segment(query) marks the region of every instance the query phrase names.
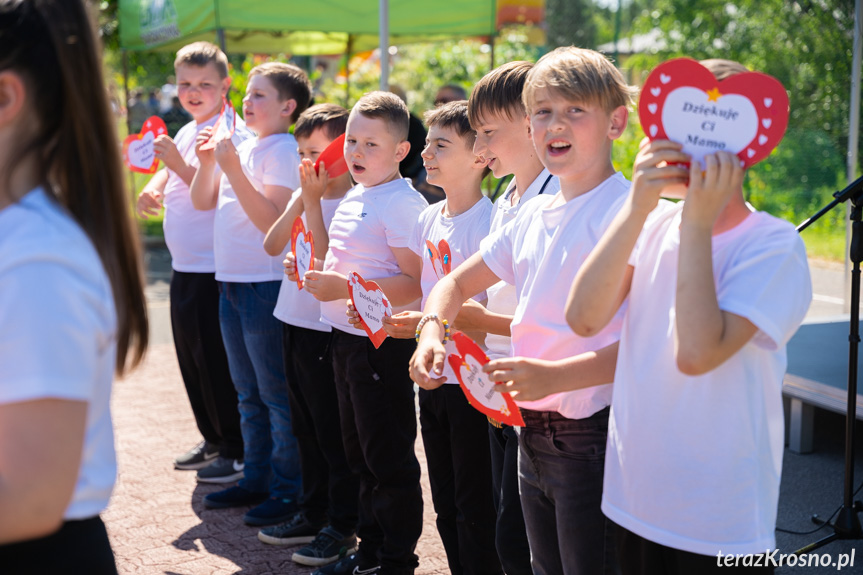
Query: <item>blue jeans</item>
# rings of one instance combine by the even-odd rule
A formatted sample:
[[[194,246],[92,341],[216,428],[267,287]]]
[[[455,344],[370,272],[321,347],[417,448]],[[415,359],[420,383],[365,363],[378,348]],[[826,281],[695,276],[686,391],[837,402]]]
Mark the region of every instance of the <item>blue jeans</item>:
[[[555,412],[522,411],[525,427],[519,430],[519,486],[533,569],[535,575],[599,575],[617,572],[615,559],[613,526],[601,512],[601,502],[609,409],[605,408],[592,416],[578,420],[569,419]]]
[[[231,376],[237,391],[245,456],[245,475],[238,485],[248,490],[260,493],[269,493],[271,497],[298,499],[302,490],[297,442],[292,432],[290,407],[283,361],[283,339],[282,324],[273,314],[281,281],[252,283],[220,282],[219,318]]]

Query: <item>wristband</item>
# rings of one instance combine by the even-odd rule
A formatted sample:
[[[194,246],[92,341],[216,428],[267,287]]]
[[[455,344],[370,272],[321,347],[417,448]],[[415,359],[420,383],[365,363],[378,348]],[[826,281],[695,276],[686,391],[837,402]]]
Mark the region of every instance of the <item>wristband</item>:
[[[423,315],[418,324],[415,333],[415,338],[418,343],[422,329],[426,323],[431,320],[439,321],[444,331],[444,336],[442,343],[450,341],[451,331],[447,319],[440,319],[436,313]]]

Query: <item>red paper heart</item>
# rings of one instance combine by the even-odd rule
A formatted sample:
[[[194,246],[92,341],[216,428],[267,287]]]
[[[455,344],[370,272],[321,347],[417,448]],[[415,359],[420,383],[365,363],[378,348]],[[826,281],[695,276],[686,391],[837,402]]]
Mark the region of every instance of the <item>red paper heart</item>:
[[[451,251],[446,239],[441,239],[437,247],[429,240],[426,240],[426,246],[431,264],[438,278],[441,279],[451,271]]]
[[[342,134],[330,143],[319,156],[314,165],[317,174],[319,171],[319,167],[322,161],[330,178],[335,178],[347,172],[348,169],[344,154],[344,148],[345,134]]]
[[[695,60],[681,58],[667,61],[654,69],[643,86],[639,103],[639,117],[644,130],[650,140],[667,139],[684,144],[683,151],[690,154],[704,165],[703,158],[707,154],[723,150],[736,153],[745,167],[749,167],[767,157],[783,138],[788,123],[789,103],[787,94],[781,83],[773,77],[757,72],[741,73],[718,82],[711,72]]]
[[[214,124],[210,139],[199,147],[202,150],[208,150],[215,149],[216,145],[221,141],[232,138],[236,127],[236,112],[230,101],[223,97],[223,104],[219,116]]]
[[[141,173],[154,174],[158,169],[159,160],[155,156],[153,145],[156,137],[168,133],[164,122],[159,116],[152,116],[145,121],[139,134],[132,134],[126,137],[123,143],[123,154],[124,162],[131,171]]]
[[[367,281],[355,272],[350,272],[347,277],[347,283],[350,297],[359,316],[363,328],[370,338],[376,349],[380,347],[387,335],[382,326],[381,320],[383,316],[392,316],[393,312],[392,307],[378,284],[373,281]]]
[[[298,277],[297,280],[298,289],[302,290],[304,282],[304,273],[310,269],[313,269],[315,259],[314,242],[311,230],[307,231],[305,229],[302,217],[298,216],[293,223],[291,235],[291,250],[295,257]]]
[[[496,383],[491,381],[486,373],[482,372],[481,367],[490,361],[488,357],[476,343],[462,332],[457,331],[451,336],[460,355],[450,354],[447,359],[456,375],[462,390],[473,407],[488,416],[504,424],[515,426],[525,426],[520,412],[513,399],[509,393],[500,393],[495,390]]]

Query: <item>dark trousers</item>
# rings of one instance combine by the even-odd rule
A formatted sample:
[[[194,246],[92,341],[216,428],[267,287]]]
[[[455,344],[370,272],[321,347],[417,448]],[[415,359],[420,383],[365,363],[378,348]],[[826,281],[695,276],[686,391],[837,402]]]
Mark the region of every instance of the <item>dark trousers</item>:
[[[333,330],[333,362],[345,452],[352,470],[360,476],[358,535],[361,539],[359,551],[360,569],[380,564],[383,575],[413,573],[418,564],[414,551],[422,529],[422,497],[420,485],[420,467],[414,451],[416,436],[416,415],[413,384],[408,375],[408,362],[416,346],[415,341],[387,338],[376,351],[369,338]]]
[[[532,565],[535,575],[600,575],[616,572],[613,526],[601,512],[601,503],[609,408],[605,408],[589,417],[575,420],[554,412],[522,410],[525,427],[520,429],[519,480],[523,511],[530,545]]]
[[[436,525],[446,552],[450,570],[453,575],[484,574],[502,574],[495,546],[495,514],[492,496],[491,463],[486,429],[488,424],[486,416],[473,408],[458,385],[444,385],[432,391],[419,389],[419,398],[421,431],[426,455],[433,502],[437,516]]]
[[[293,432],[298,444],[303,490],[299,505],[309,522],[322,523],[328,519],[331,526],[341,533],[348,535],[356,531],[359,484],[359,477],[351,471],[345,455],[332,362],[332,332],[325,332],[284,324],[284,358],[291,410]]]
[[[60,529],[53,534],[37,539],[0,546],[0,573],[19,575],[118,575],[105,526],[98,516],[89,519],[64,522]]]
[[[491,458],[492,494],[497,515],[495,543],[499,559],[504,571],[508,575],[533,575],[530,560],[530,548],[528,543],[518,484],[518,436],[514,427],[506,425],[497,426],[487,423]]]
[[[207,442],[218,447],[221,456],[232,459],[243,459],[243,441],[241,432],[237,393],[231,379],[219,321],[219,288],[213,273],[189,273],[174,271],[170,286],[170,308],[173,338],[180,369],[198,429]]]
[[[617,553],[623,575],[688,575],[692,574],[707,575],[716,574],[716,575],[741,573],[746,574],[754,573],[769,575],[774,574],[774,566],[770,565],[755,567],[738,565],[720,566],[717,556],[700,555],[661,545],[643,538],[620,526],[615,524]],[[763,556],[759,563],[768,563]]]

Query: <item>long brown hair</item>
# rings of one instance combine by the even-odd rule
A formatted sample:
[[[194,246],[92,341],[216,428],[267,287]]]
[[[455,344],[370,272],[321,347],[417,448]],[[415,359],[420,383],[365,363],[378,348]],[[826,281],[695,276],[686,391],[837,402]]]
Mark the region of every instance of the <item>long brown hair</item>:
[[[38,127],[34,138],[23,142],[2,171],[8,174],[12,165],[34,153],[45,168],[42,174],[44,189],[63,205],[91,239],[111,282],[118,320],[116,371],[121,375],[141,362],[148,344],[148,320],[143,288],[140,248],[125,187],[117,137],[102,73],[101,48],[91,18],[82,0],[0,0],[0,70],[11,69],[21,74],[36,115],[35,123]]]

